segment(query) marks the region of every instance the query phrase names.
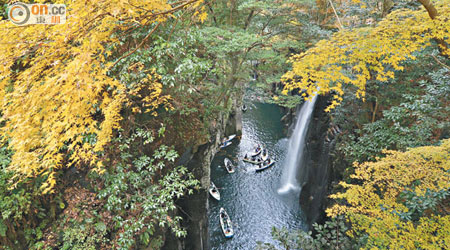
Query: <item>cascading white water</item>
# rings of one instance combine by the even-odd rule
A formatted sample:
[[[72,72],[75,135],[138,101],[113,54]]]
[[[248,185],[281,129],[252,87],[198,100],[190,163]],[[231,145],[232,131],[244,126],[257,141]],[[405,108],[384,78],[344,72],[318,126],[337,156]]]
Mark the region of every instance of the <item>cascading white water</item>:
[[[302,161],[304,151],[305,139],[313,109],[317,98],[317,94],[311,100],[304,103],[301,108],[297,113],[297,119],[294,130],[289,140],[288,145],[289,146],[287,155],[285,161],[285,167],[282,175],[281,182],[281,186],[278,190],[278,194],[283,194],[291,192],[300,192],[300,185],[297,179],[297,168],[302,167],[297,165]]]

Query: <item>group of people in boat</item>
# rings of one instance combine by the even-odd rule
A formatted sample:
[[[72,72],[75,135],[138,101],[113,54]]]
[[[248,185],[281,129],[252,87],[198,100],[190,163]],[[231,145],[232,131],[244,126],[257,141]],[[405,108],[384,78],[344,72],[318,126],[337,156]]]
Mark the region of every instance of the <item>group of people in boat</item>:
[[[233,237],[234,233],[231,220],[224,208],[221,208],[219,214],[220,221],[223,232],[226,238],[230,238]]]
[[[224,161],[224,166],[228,173],[234,173],[235,171],[235,167],[231,161],[232,160],[230,160],[227,158],[225,158]]]
[[[246,153],[243,159],[243,161],[258,165],[256,171],[260,171],[265,169],[271,166],[276,162],[270,158],[269,157],[267,149],[263,149],[259,143],[254,150],[249,153]]]
[[[250,157],[246,154],[244,157],[244,160],[249,161],[258,161],[259,157],[255,156],[254,155]]]

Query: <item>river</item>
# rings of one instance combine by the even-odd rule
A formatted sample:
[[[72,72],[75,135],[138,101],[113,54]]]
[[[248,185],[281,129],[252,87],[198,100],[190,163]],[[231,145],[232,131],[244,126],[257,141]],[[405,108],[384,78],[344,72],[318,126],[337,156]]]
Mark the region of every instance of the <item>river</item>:
[[[271,235],[272,227],[294,229],[306,229],[304,217],[299,205],[298,198],[289,194],[281,196],[277,193],[283,169],[283,163],[287,153],[288,140],[283,131],[283,126],[280,120],[282,116],[280,108],[275,105],[253,101],[247,103],[248,109],[243,116],[243,134],[241,140],[233,140],[233,144],[217,153],[211,164],[211,180],[220,188],[221,200],[217,201],[211,198],[209,202],[209,229],[211,250],[248,250],[255,249],[258,241],[276,244]],[[277,161],[273,167],[261,172],[255,172],[255,166],[249,163],[243,163],[242,158],[246,152],[252,150],[258,143],[269,149],[269,155]],[[225,239],[220,227],[218,214],[220,207],[225,207],[234,224],[235,234],[232,239]],[[223,160],[226,156],[238,165],[235,173],[230,174],[224,169],[217,166],[223,166]]]

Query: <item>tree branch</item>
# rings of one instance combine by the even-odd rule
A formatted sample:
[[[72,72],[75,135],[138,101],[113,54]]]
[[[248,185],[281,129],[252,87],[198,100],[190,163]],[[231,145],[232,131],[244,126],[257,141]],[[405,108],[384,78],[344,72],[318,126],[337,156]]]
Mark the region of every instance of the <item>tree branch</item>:
[[[252,9],[248,16],[245,22],[244,26],[244,30],[246,30],[248,27],[250,23],[254,13],[254,9],[253,11]]]
[[[343,30],[344,28],[339,17],[335,8],[331,0],[328,0],[333,10],[338,22],[339,26],[338,25],[339,30]]]
[[[430,55],[435,61],[444,67],[450,70],[450,67],[439,60],[436,56],[432,55]]]

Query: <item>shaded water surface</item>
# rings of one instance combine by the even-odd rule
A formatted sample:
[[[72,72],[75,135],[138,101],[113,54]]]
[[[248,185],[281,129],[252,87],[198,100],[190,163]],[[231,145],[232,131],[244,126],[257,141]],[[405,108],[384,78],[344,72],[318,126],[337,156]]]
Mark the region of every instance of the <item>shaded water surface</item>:
[[[274,105],[255,102],[247,102],[248,109],[243,116],[243,135],[240,141],[235,139],[232,145],[216,154],[211,166],[211,180],[220,188],[221,196],[221,201],[210,199],[209,220],[210,244],[212,249],[243,250],[255,249],[258,241],[275,243],[271,236],[272,227],[286,227],[290,229],[305,229],[303,216],[298,203],[298,198],[288,194],[281,196],[276,192],[279,187],[288,145],[286,136],[283,132],[282,125],[280,121],[282,115],[279,108]],[[246,152],[254,148],[258,143],[269,149],[269,155],[277,161],[273,167],[261,172],[255,172],[255,165],[244,163],[242,159]],[[225,239],[220,227],[218,214],[220,207],[225,207],[234,224],[235,236],[231,239]],[[229,175],[225,169],[217,167],[223,165],[223,160],[226,156],[238,165],[235,173]]]

